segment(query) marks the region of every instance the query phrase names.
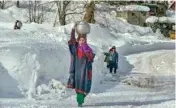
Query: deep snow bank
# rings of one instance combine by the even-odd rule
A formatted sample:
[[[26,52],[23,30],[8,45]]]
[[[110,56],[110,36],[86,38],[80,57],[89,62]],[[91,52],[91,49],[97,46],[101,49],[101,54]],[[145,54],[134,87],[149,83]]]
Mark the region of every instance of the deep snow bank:
[[[68,76],[69,62],[69,53],[66,47],[47,36],[46,36],[41,33],[34,34],[30,33],[25,33],[18,31],[18,33],[14,35],[14,31],[8,31],[2,35],[7,36],[11,35],[13,37],[10,39],[6,39],[1,37],[3,40],[6,40],[6,43],[1,45],[0,61],[4,66],[8,73],[15,79],[16,79],[20,88],[29,99],[33,94],[34,96],[36,91],[35,89],[38,85],[48,83],[52,78],[57,79],[65,83]],[[24,35],[29,38],[23,38],[23,34]]]
[[[131,85],[141,87],[151,88],[151,87],[156,89],[157,88],[161,88],[163,89],[159,89],[158,92],[164,91],[165,92],[168,94],[171,93],[176,94],[172,91],[176,90],[174,89],[175,83],[175,54],[174,50],[156,50],[158,51],[145,52],[137,54],[134,54],[127,56],[128,61],[135,66],[132,70],[132,72],[127,76],[123,82],[129,85]],[[169,91],[171,92],[168,92]]]
[[[45,28],[42,28],[38,25],[33,24],[29,25],[24,25],[22,30],[15,31],[9,28],[9,25],[7,25],[7,28],[0,26],[0,33],[1,31],[0,40],[1,44],[0,45],[0,61],[5,69],[7,70],[5,73],[15,79],[17,83],[16,85],[12,83],[11,87],[14,88],[18,86],[21,91],[21,95],[25,96],[30,98],[36,95],[36,87],[42,84],[47,84],[53,79],[59,80],[61,82],[65,85],[67,84],[69,66],[70,56],[68,49],[67,42],[71,34],[64,33],[60,31],[56,32],[55,30],[51,31],[46,31]],[[93,83],[93,91],[97,89],[94,88],[99,81],[103,79],[102,72],[104,68],[104,65],[101,47],[102,43],[96,45],[94,40],[91,45],[91,46],[96,54],[95,61],[93,65],[93,73],[94,71],[93,78],[94,78]],[[95,33],[94,31],[87,40],[91,42],[91,37],[97,36],[97,38],[102,36],[101,32]],[[109,34],[107,30],[103,33]],[[70,31],[69,27],[65,30]],[[14,94],[18,92],[13,91]],[[30,29],[34,27],[36,29]]]

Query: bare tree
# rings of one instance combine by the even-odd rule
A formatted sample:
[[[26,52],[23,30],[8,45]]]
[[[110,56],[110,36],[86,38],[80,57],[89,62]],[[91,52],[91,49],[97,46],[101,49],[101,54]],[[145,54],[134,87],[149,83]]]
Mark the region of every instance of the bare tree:
[[[12,1],[8,0],[10,1],[6,0],[0,0],[0,9],[5,9],[12,6],[12,2],[11,4]]]
[[[72,2],[70,1],[58,1],[60,2],[56,2],[56,4],[58,8],[58,11],[57,9],[59,16],[59,20],[61,25],[65,25],[66,23],[65,18],[66,20],[66,12],[67,6]]]
[[[19,8],[20,7],[20,3],[19,0],[16,2],[16,6]]]
[[[85,7],[81,5],[77,5],[80,4],[81,4],[81,1],[55,1],[56,7],[57,5],[57,10],[55,20],[53,26],[55,26],[57,22],[57,19],[59,19],[60,26],[61,25],[66,25],[66,17],[69,15],[81,14],[84,13],[84,8],[83,11],[79,12],[81,11],[77,12],[76,9],[83,8]],[[77,6],[76,4],[75,7],[73,7],[74,3],[75,2],[76,2]],[[85,0],[84,3],[86,3]],[[72,4],[72,9],[71,7]]]
[[[27,14],[28,20],[29,22],[42,23],[43,23],[46,17],[45,18],[46,13],[46,9],[45,5],[47,4],[51,4],[49,2],[47,3],[42,4],[41,1],[35,1],[37,0],[33,1],[28,1],[28,16]]]
[[[84,21],[88,22],[89,23],[95,23],[94,13],[95,11],[95,1],[92,1],[86,5],[86,12],[84,16]]]
[[[4,9],[5,7],[5,1],[3,0],[1,1],[0,2],[0,9]]]

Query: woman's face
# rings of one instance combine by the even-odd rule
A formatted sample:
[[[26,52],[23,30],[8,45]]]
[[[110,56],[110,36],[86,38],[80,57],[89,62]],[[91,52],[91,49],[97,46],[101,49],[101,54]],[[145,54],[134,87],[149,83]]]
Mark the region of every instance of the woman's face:
[[[113,54],[115,51],[114,47],[112,50]]]
[[[86,39],[85,41],[85,38],[80,38],[78,42],[80,46],[85,43]]]

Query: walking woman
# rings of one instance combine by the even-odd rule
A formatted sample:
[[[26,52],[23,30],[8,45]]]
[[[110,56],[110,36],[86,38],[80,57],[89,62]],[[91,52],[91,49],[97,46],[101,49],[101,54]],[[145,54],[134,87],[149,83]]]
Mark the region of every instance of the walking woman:
[[[70,68],[69,72],[70,74],[67,87],[70,88],[75,89],[75,91],[77,94],[77,98],[78,106],[81,107],[84,102],[84,99],[90,91],[91,90],[92,74],[92,65],[95,54],[94,56],[92,49],[88,46],[87,42],[87,38],[86,34],[80,34],[77,32],[78,33],[78,37],[76,41],[75,34],[75,29],[77,25],[76,23],[75,25],[72,29],[70,40],[68,41],[69,49],[71,56],[71,61]]]

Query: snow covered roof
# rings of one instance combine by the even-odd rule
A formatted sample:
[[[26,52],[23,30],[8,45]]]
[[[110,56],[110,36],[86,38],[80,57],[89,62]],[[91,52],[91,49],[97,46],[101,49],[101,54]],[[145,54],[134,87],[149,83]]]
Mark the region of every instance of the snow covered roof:
[[[113,6],[109,6],[105,4],[101,3],[103,4],[96,4],[96,9],[100,11],[105,11],[103,12],[107,11],[106,12],[114,10],[115,11],[119,11],[123,12],[130,11],[141,11],[146,12],[150,11],[150,8],[146,6],[138,5],[122,5],[118,7]]]
[[[158,7],[158,4],[154,3],[155,4],[151,3],[143,3],[142,5],[144,6],[151,7],[155,8]]]
[[[151,16],[147,18],[145,22],[148,23],[153,23],[158,22],[158,17],[154,16]]]
[[[171,23],[175,23],[175,18],[173,17],[166,17],[168,18],[168,22]]]
[[[136,5],[128,5],[124,6],[121,6],[117,7],[117,11],[146,11],[146,12],[150,11],[150,8],[146,6]]]
[[[148,23],[153,23],[157,22],[166,23],[175,23],[175,18],[173,17],[164,17],[166,16],[161,17],[151,16],[147,18],[145,22]]]
[[[164,23],[168,21],[168,18],[166,17],[159,17],[159,22],[160,22]]]
[[[173,17],[159,17],[159,22],[166,23],[175,23],[175,18]]]

